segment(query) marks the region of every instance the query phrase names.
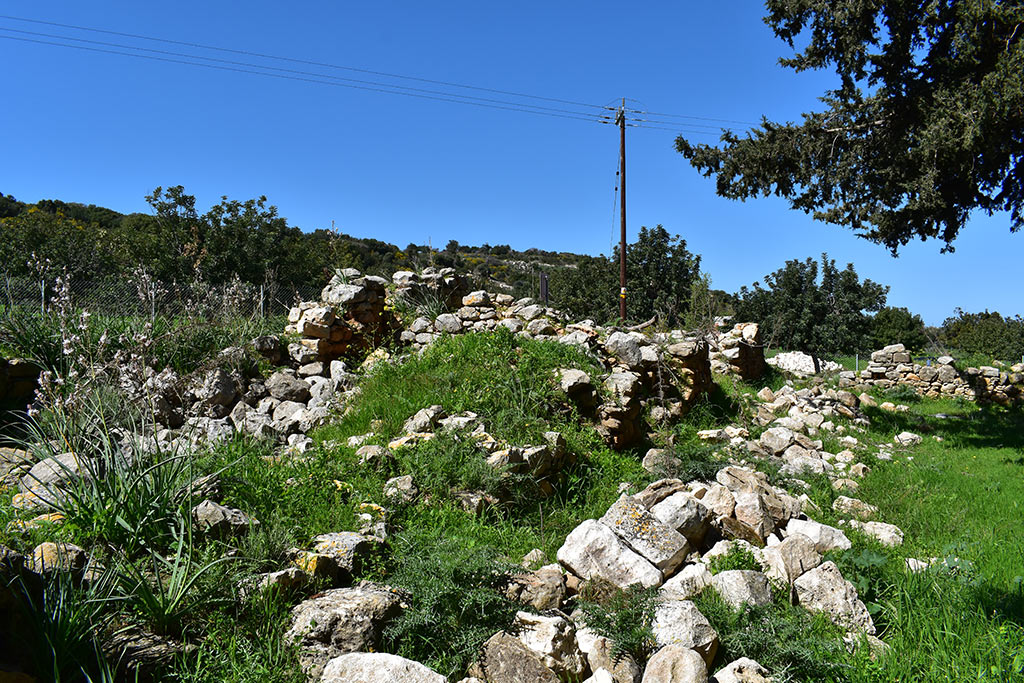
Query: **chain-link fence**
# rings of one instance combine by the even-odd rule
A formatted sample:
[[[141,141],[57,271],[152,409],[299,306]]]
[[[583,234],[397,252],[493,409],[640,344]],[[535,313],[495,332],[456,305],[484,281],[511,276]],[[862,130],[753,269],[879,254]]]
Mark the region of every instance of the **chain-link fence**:
[[[72,280],[66,283],[72,306],[99,315],[208,318],[244,316],[268,317],[287,314],[289,308],[299,301],[319,299],[321,288],[313,285],[296,286],[274,282],[254,284],[236,280],[220,285],[198,282],[181,283],[156,281],[145,275],[132,278],[113,278],[98,280]],[[37,312],[50,310],[61,286],[55,278],[12,277],[0,272],[0,308]]]

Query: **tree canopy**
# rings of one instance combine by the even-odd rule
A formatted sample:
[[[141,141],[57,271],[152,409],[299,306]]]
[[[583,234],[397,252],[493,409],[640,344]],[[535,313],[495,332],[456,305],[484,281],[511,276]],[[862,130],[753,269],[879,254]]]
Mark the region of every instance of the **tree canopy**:
[[[871,328],[872,349],[878,349],[891,344],[901,343],[912,352],[922,351],[928,345],[928,339],[923,321],[920,316],[912,313],[907,308],[885,307],[878,311],[873,318]]]
[[[765,342],[775,347],[800,350],[816,356],[823,354],[846,354],[869,349],[872,320],[866,313],[878,311],[884,306],[888,288],[867,279],[861,282],[851,263],[842,272],[836,268],[835,261],[822,253],[820,271],[817,263],[812,259],[787,261],[785,266],[764,278],[765,287],[755,282],[751,288],[742,287],[735,302],[735,319],[739,321],[754,321],[763,325]]]
[[[983,0],[768,0],[765,21],[792,48],[798,42],[806,46],[780,63],[797,71],[833,68],[840,84],[820,97],[825,109],[804,114],[802,123],[764,121],[743,137],[724,131],[720,145],[692,144],[680,135],[675,148],[706,176],[715,176],[719,195],[739,199],[776,194],[819,220],[848,227],[869,240],[885,245],[894,253],[912,239],[938,238],[952,251],[952,243],[973,210],[1009,212],[1011,232],[1024,226],[1024,23],[1024,3]]]
[[[662,225],[653,228],[641,227],[636,242],[626,244],[627,280],[627,314],[630,321],[643,321],[657,315],[668,325],[679,324],[690,308],[691,288],[699,278],[701,257],[691,253],[679,235],[671,236]],[[603,323],[618,319],[619,267],[618,249],[611,257],[584,257],[576,267],[551,271],[551,294],[558,306],[573,317],[592,317]]]

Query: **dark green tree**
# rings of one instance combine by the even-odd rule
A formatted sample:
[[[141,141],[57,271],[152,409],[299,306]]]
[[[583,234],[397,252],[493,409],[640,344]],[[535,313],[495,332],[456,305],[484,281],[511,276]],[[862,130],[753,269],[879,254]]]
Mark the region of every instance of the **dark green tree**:
[[[816,365],[820,354],[838,354],[866,350],[870,344],[871,319],[866,313],[878,311],[884,306],[888,288],[867,279],[860,281],[851,263],[842,272],[836,268],[834,260],[822,253],[820,272],[818,263],[811,259],[787,261],[785,266],[764,278],[765,287],[755,282],[751,288],[742,287],[737,296],[734,318],[738,321],[754,321],[763,326],[763,337],[767,343],[778,348],[799,350],[814,356]]]
[[[971,353],[980,353],[1002,360],[1014,362],[1019,361],[1024,355],[1024,319],[1019,315],[1012,317],[1004,317],[997,312],[969,313],[957,308],[954,316],[946,319],[942,327],[942,342],[952,348]]]
[[[692,286],[699,276],[700,256],[692,254],[678,235],[672,236],[659,224],[654,228],[642,227],[636,242],[627,244],[627,314],[630,321],[639,322],[658,315],[667,325],[679,325],[689,308]],[[601,323],[615,321],[619,314],[619,259],[617,251],[612,257],[585,257],[578,262],[575,268],[557,268],[550,273],[550,289],[553,302],[573,318],[591,318]]]
[[[700,274],[700,256],[689,253],[685,241],[678,235],[671,236],[660,224],[653,228],[641,227],[637,241],[627,245],[627,313],[631,319],[643,321],[657,315],[665,324],[678,325],[689,308],[692,286]]]
[[[873,318],[871,324],[872,349],[879,349],[887,345],[901,343],[912,352],[918,352],[924,349],[928,343],[924,324],[920,316],[912,313],[907,308],[885,307],[878,311]]]
[[[718,195],[738,199],[775,194],[820,220],[845,226],[895,252],[913,238],[943,240],[947,251],[972,211],[1009,211],[1012,232],[1024,225],[1024,77],[1024,3],[983,0],[768,0],[765,21],[791,47],[798,42],[805,48],[780,63],[797,71],[834,68],[840,85],[822,96],[824,110],[804,114],[802,123],[775,123],[766,119],[743,137],[724,131],[720,145],[693,144],[679,136],[675,146],[704,176],[716,176]]]

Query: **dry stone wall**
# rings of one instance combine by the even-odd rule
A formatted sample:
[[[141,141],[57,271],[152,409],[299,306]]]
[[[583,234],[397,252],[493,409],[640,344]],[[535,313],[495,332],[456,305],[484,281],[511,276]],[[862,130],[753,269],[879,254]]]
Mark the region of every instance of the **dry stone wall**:
[[[714,345],[716,348],[710,355],[712,371],[724,374],[735,374],[744,380],[756,380],[764,375],[766,368],[763,344],[758,323],[738,323],[729,330],[718,335]]]
[[[385,341],[396,327],[395,320],[385,308],[387,279],[375,276],[363,276],[357,270],[347,269],[338,273],[322,291],[320,302],[303,302],[291,309],[286,332],[300,335],[299,341],[288,346],[288,355],[300,365],[316,362],[325,363],[378,346]]]
[[[872,353],[870,365],[857,376],[852,371],[841,374],[841,382],[847,386],[862,384],[884,388],[905,385],[914,388],[917,393],[931,398],[946,397],[961,397],[968,400],[1005,405],[1016,405],[1024,401],[1024,364],[1016,364],[1009,368],[988,366],[976,368],[957,369],[953,357],[945,356],[938,358],[935,364],[930,366],[913,363],[911,356],[902,344],[888,346]]]

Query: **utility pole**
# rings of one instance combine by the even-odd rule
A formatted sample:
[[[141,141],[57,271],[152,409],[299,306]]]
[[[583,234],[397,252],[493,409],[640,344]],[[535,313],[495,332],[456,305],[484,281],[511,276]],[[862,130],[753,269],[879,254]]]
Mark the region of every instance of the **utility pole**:
[[[623,98],[621,107],[616,118],[616,122],[620,127],[620,199],[621,221],[620,252],[620,316],[621,322],[625,322],[626,316],[626,176],[625,153],[625,131],[626,127],[625,110],[625,98]]]

